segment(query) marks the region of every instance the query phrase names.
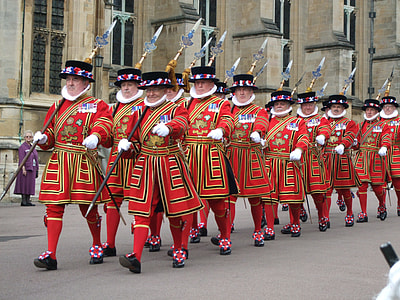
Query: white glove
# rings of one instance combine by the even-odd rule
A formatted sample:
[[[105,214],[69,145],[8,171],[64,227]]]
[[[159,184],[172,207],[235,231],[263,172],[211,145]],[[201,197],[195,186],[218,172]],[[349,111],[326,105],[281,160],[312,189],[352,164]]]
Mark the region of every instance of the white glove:
[[[222,129],[218,128],[213,130],[212,130],[208,133],[207,137],[209,137],[215,140],[222,140],[223,136],[223,132]]]
[[[324,145],[325,143],[325,136],[323,135],[318,135],[316,138],[316,142],[320,145]]]
[[[301,159],[302,151],[300,149],[296,148],[295,150],[290,153],[290,160],[293,161],[299,161]]]
[[[383,146],[379,149],[378,154],[381,156],[386,156],[387,154],[387,147]]]
[[[163,123],[160,123],[153,128],[152,132],[155,134],[156,134],[161,137],[166,137],[170,132],[169,128]]]
[[[344,152],[344,146],[345,145],[341,144],[335,147],[335,149],[336,153],[340,155],[342,155]]]
[[[256,131],[254,132],[252,132],[250,136],[251,140],[256,143],[260,143],[261,142],[261,138],[259,133]]]
[[[38,142],[38,144],[44,144],[46,143],[48,138],[47,139],[47,135],[43,134],[39,131],[37,131],[34,136],[33,140],[34,142]]]
[[[97,136],[93,134],[91,134],[83,140],[82,145],[87,147],[89,149],[95,149],[97,147],[99,140]]]
[[[133,144],[126,139],[121,139],[121,140],[118,145],[118,152],[124,151],[128,151],[129,150],[131,145]]]
[[[260,142],[261,146],[264,147],[265,147],[266,143],[266,140],[265,139],[261,139]]]
[[[352,146],[357,146],[358,141],[356,137],[353,142]]]

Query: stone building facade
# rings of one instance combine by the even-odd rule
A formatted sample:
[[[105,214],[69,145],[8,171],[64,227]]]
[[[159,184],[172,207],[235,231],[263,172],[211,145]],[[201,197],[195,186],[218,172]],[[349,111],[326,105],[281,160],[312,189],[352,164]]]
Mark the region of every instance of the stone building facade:
[[[114,103],[116,90],[113,85],[117,71],[121,68],[135,65],[143,53],[144,42],[149,42],[156,29],[163,23],[164,28],[156,44],[157,48],[144,60],[142,71],[164,70],[167,64],[177,53],[181,36],[187,34],[199,18],[203,18],[203,23],[194,35],[192,46],[184,50],[178,61],[176,71],[181,72],[189,66],[194,57],[208,37],[214,37],[212,44],[216,43],[225,30],[227,34],[222,47],[223,51],[214,62],[218,78],[223,80],[237,58],[241,58],[236,74],[248,72],[258,50],[267,37],[268,41],[263,54],[264,58],[259,60],[254,70],[254,75],[269,58],[269,64],[257,80],[258,92],[256,100],[262,106],[269,101],[270,93],[278,88],[282,79],[282,73],[289,61],[294,60],[289,81],[284,88],[291,89],[300,77],[305,74],[297,90],[304,93],[312,78],[312,72],[318,65],[322,58],[326,58],[321,77],[315,83],[314,90],[318,90],[328,81],[325,95],[339,93],[353,68],[358,67],[347,94],[352,104],[347,113],[357,121],[362,119],[361,107],[362,101],[377,94],[379,89],[394,67],[394,78],[391,88],[391,95],[398,96],[400,88],[398,78],[400,66],[400,0],[304,0],[300,1],[282,0],[180,0],[25,0],[21,1],[3,0],[0,5],[0,69],[0,172],[3,178],[1,190],[17,167],[17,150],[22,140],[24,129],[41,130],[48,107],[59,98],[59,91],[64,83],[58,79],[58,74],[67,59],[85,60],[91,51],[97,36],[101,36],[114,20],[118,21],[110,38],[110,43],[99,50],[97,55],[104,58],[102,66],[93,68],[96,81],[91,88],[92,95]],[[39,151],[41,166],[47,161],[48,152]],[[211,54],[207,53],[202,63],[207,63]],[[12,189],[5,199],[12,196]]]

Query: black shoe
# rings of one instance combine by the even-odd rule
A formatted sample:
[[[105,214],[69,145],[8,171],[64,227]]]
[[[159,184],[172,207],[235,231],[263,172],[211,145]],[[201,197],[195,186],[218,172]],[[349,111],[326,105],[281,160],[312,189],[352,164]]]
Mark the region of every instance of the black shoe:
[[[199,234],[198,236],[191,238],[190,239],[190,243],[200,243],[200,239],[201,241]]]
[[[293,233],[291,233],[291,237],[299,237],[301,234],[300,230],[299,232]]]
[[[307,213],[302,213],[304,214],[300,215],[300,219],[302,222],[306,222],[308,220],[308,216]]]
[[[397,211],[397,215],[400,216],[400,208],[398,208]]]
[[[319,229],[321,232],[325,232],[328,228],[327,223],[323,224],[319,224]]]
[[[90,264],[102,264],[103,262],[103,256],[99,257],[95,258],[96,257],[91,257],[90,262]]]
[[[274,225],[279,225],[279,218],[274,218]]]
[[[21,202],[21,206],[31,206],[26,203]]]
[[[230,247],[225,250],[222,248],[220,248],[220,255],[230,255],[231,253],[231,249]]]
[[[31,202],[28,202],[26,206],[34,206],[36,205]]]
[[[233,233],[235,229],[234,226],[234,224],[232,224],[231,227],[231,233]]]
[[[345,218],[345,227],[352,227],[354,224],[354,215],[347,215]]]
[[[167,251],[167,255],[171,257],[173,257],[173,249],[171,248]]]
[[[327,227],[329,230],[330,226],[330,221],[327,221]]]
[[[254,241],[254,246],[257,247],[263,247],[265,243],[264,244],[264,239],[259,241],[257,240]]]
[[[49,258],[51,257],[47,257],[43,259],[38,258],[34,259],[34,265],[39,268],[45,268],[48,270],[57,270],[57,260],[55,259]]]
[[[131,272],[136,273],[141,273],[141,264],[139,260],[134,256],[136,255],[132,253],[130,254],[129,254],[122,256],[119,257],[119,261],[122,266],[128,268]]]
[[[112,248],[108,246],[107,246],[103,248],[103,256],[106,257],[112,257],[116,256],[116,247]]]
[[[368,216],[363,216],[365,217],[359,217],[356,222],[359,223],[364,223],[368,222]]]
[[[282,211],[288,211],[289,209],[289,207],[285,205],[286,206],[282,206]]]
[[[156,252],[160,251],[160,243],[159,243],[152,245],[151,243],[149,247],[149,252]]]
[[[220,239],[217,235],[217,237],[212,237],[211,239],[211,243],[217,246],[219,246],[219,243]]]
[[[344,211],[346,210],[346,205],[345,204],[341,204],[340,206],[339,204],[339,210],[343,212]]]
[[[381,221],[384,221],[386,219],[387,215],[387,211],[383,211],[385,212],[380,212],[379,217]]]
[[[199,229],[199,235],[202,236],[207,236],[208,232],[207,233],[207,228],[203,227]]]
[[[281,229],[281,233],[286,234],[290,234],[291,232],[291,227],[289,223],[288,225],[286,225]]]

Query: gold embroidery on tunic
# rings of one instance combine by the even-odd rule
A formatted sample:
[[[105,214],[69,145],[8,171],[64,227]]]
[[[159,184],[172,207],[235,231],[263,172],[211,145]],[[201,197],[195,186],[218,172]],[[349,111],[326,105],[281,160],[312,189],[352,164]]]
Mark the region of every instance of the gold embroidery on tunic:
[[[75,141],[79,138],[78,137],[73,135],[76,134],[78,130],[74,126],[70,126],[66,125],[62,131],[60,133],[62,137],[61,138],[62,141],[71,142],[71,141]]]

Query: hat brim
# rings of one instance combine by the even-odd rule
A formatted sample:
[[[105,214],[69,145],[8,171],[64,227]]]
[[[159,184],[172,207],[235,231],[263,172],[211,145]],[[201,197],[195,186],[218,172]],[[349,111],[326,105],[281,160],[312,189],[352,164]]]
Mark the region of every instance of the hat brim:
[[[215,83],[219,81],[219,79],[217,78],[211,78],[195,79],[189,78],[189,79],[188,81],[192,83],[199,80],[210,80],[214,82]]]
[[[329,108],[331,108],[332,105],[336,104],[341,105],[346,109],[350,106],[346,103],[330,103],[326,106]]]
[[[83,78],[89,80],[89,82],[95,82],[95,80],[87,77],[74,74],[60,73],[59,76],[61,79],[66,79],[67,75],[75,76]]]
[[[120,85],[124,82],[126,82],[130,81],[135,82],[139,84],[140,84],[141,80],[123,80],[119,81],[115,81],[114,84],[115,86],[120,87],[122,86]]]
[[[383,109],[383,106],[387,104],[391,104],[395,106],[395,107],[399,107],[399,104],[397,103],[380,103],[380,105]]]
[[[251,88],[254,90],[252,91],[257,90],[258,90],[258,87],[254,86],[235,86],[233,87],[234,86],[228,88],[233,92],[236,90],[234,89],[241,87],[246,87]]]
[[[153,85],[139,86],[138,89],[145,90],[150,87],[159,87],[168,88],[172,88],[175,86],[171,84],[164,84],[162,85]]]
[[[296,102],[293,100],[289,100],[279,99],[281,100],[276,100],[268,102],[267,104],[270,108],[271,107],[275,104],[274,103],[281,101],[289,102],[291,106],[292,105]]]

